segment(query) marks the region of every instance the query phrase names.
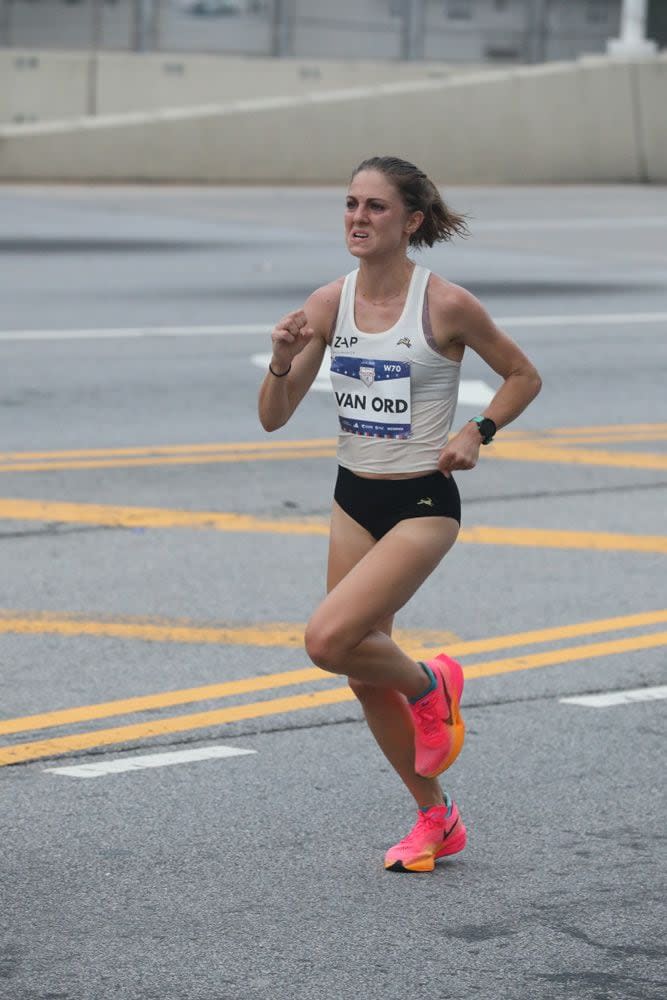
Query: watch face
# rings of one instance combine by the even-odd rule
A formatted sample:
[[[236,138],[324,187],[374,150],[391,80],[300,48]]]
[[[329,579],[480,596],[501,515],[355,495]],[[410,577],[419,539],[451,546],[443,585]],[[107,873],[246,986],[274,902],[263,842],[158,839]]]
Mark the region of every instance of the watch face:
[[[484,439],[493,436],[496,430],[495,423],[488,418],[483,418],[478,424],[479,429],[481,434]]]

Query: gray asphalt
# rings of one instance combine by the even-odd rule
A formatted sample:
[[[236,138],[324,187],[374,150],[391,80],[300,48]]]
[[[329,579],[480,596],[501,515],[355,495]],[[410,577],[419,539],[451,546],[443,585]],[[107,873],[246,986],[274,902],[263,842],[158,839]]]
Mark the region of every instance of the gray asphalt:
[[[411,803],[374,745],[353,701],[280,714],[0,768],[2,809],[0,993],[1,1000],[137,1000],[402,999],[417,993],[444,1000],[661,999],[666,995],[665,917],[664,700],[598,710],[560,703],[561,696],[666,684],[665,646],[470,679],[465,690],[468,742],[446,781],[469,828],[469,846],[427,877],[384,873],[382,853],[413,824]],[[26,339],[25,332],[272,323],[318,285],[351,268],[340,239],[340,189],[0,188],[0,339],[0,403],[2,452],[331,438],[335,415],[328,395],[311,392],[289,426],[268,439],[256,421],[256,393],[262,375],[249,356],[269,349],[266,333],[101,339]],[[667,189],[629,187],[453,188],[450,201],[471,215],[471,239],[421,255],[422,262],[477,292],[495,317],[539,319],[507,327],[541,369],[546,386],[515,428],[521,430],[665,423],[666,323],[633,320],[635,314],[667,312]],[[215,532],[196,528],[133,529],[7,518],[1,521],[3,604],[8,613],[243,626],[305,622],[324,589],[325,536]],[[399,617],[401,628],[450,630],[469,641],[665,608],[665,552],[460,544]],[[301,648],[192,644],[0,632],[2,719],[309,666]],[[333,457],[301,460],[2,472],[0,497],[240,513],[272,519],[327,518],[335,466]],[[466,526],[666,536],[665,469],[488,460],[459,478]],[[211,744],[253,749],[256,754],[76,781],[45,768]],[[55,730],[57,735],[221,707],[212,700]],[[614,631],[522,648],[520,654],[616,638]],[[541,324],[540,316],[629,316],[625,322]],[[664,454],[664,440],[585,447]],[[498,383],[480,361],[469,358],[463,376]],[[0,738],[3,745],[51,736],[48,730]],[[510,648],[466,658],[469,663],[513,656]],[[459,406],[458,423],[477,411]]]

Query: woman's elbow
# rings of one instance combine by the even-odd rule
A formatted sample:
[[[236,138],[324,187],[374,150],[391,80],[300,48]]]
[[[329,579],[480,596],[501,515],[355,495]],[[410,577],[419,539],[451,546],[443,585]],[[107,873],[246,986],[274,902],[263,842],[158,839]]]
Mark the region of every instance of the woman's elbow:
[[[531,364],[519,372],[521,376],[529,402],[538,395],[542,387],[542,380],[540,375],[536,368]]]
[[[531,381],[533,392],[533,399],[537,396],[541,390],[543,385],[542,379],[539,373],[536,369],[533,369],[531,376]]]
[[[283,420],[278,420],[267,415],[263,415],[260,411],[259,416],[260,424],[265,431],[270,433],[281,428],[287,422]]]

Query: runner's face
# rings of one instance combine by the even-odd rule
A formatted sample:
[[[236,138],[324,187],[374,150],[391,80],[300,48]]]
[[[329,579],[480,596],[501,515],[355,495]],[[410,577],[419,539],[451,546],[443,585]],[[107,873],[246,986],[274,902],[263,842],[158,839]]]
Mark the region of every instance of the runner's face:
[[[384,254],[406,249],[410,234],[423,216],[420,212],[409,214],[397,189],[381,172],[373,170],[364,170],[354,176],[348,191],[344,219],[346,240],[349,251],[356,257],[365,258],[378,253]]]

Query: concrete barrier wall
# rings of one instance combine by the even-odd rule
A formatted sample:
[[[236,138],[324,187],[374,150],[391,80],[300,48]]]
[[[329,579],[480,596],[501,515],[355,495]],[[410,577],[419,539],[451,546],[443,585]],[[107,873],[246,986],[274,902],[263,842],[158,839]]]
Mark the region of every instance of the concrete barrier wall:
[[[639,63],[634,67],[636,85],[637,125],[639,152],[646,180],[661,183],[667,183],[667,54],[649,63]]]
[[[134,56],[125,54],[112,54],[100,58],[98,74],[98,114],[168,107],[179,107],[264,97],[305,95],[310,92],[353,87],[389,81],[430,77],[447,78],[452,71],[442,64],[357,60],[309,60],[203,56],[195,57]]]
[[[370,154],[390,152],[413,159],[441,183],[624,182],[665,179],[667,171],[667,152],[660,110],[667,104],[667,55],[643,62],[593,58],[574,63],[545,65],[441,80],[425,80],[289,97],[234,102],[219,106],[83,119],[75,121],[0,129],[0,178],[31,180],[172,181],[235,183],[345,183],[354,164]]]
[[[9,50],[0,50],[0,123],[35,121],[84,115],[90,112],[91,58],[85,54],[77,54],[75,58],[67,54],[52,52]]]
[[[400,79],[446,78],[453,72],[466,72],[440,63],[418,63],[360,60],[309,60],[200,55],[24,51],[0,49],[0,124],[58,119],[89,114],[111,114],[171,107],[185,107],[257,97],[281,95],[289,96]]]

